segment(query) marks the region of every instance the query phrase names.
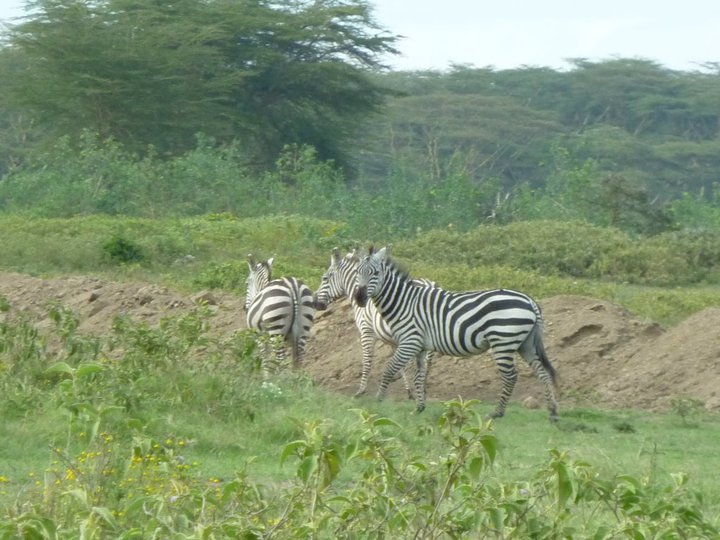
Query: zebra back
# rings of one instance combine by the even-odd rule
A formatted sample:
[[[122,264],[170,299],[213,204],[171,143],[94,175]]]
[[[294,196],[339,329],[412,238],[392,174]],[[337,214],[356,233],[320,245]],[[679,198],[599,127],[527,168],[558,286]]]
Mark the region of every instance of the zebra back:
[[[315,305],[313,294],[310,288],[300,280],[294,277],[285,277],[272,280],[267,280],[271,276],[272,258],[264,263],[258,263],[253,260],[247,282],[246,304],[247,308],[247,324],[249,328],[274,336],[282,336],[285,342],[291,343],[293,362],[297,367],[300,361],[314,321]]]

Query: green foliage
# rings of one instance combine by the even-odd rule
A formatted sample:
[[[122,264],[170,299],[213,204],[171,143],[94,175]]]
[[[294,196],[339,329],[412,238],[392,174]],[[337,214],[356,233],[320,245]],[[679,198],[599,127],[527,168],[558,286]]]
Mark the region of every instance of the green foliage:
[[[543,189],[534,189],[526,182],[517,186],[517,191],[511,199],[499,208],[498,219],[502,221],[546,219],[548,215],[562,221],[582,220],[597,225],[618,228],[632,233],[653,234],[672,228],[673,222],[671,214],[666,207],[652,202],[643,175],[634,171],[628,171],[622,174],[604,171],[596,159],[581,159],[567,148],[554,144],[550,148],[552,164]]]
[[[517,410],[518,425],[485,423],[477,402],[457,400],[430,406],[426,416],[419,417],[401,402],[387,407],[387,414],[343,405],[313,388],[298,374],[281,374],[262,382],[254,337],[245,331],[224,339],[211,336],[212,312],[202,309],[162,321],[157,329],[122,317],[107,336],[91,338],[78,333],[77,316],[59,304],[50,309],[54,326],[49,337],[61,345],[56,353],[47,353],[40,338],[21,318],[5,322],[2,344],[22,342],[0,352],[9,369],[0,371],[2,390],[13,381],[26,380],[25,394],[40,390],[43,394],[28,417],[8,417],[8,400],[2,400],[5,422],[0,430],[26,423],[26,429],[5,440],[21,439],[22,447],[9,446],[0,463],[0,537],[222,537],[254,538],[331,537],[455,538],[482,535],[493,538],[655,538],[676,535],[701,538],[719,534],[717,516],[710,513],[718,493],[701,494],[683,472],[660,479],[657,447],[653,452],[652,474],[603,469],[552,446],[543,460],[536,444],[554,444],[559,436],[574,445],[604,430],[603,421],[617,423],[617,415],[581,410],[575,416],[594,430],[538,429],[538,415]],[[533,440],[525,449],[531,457],[528,466],[503,457],[527,437]],[[24,460],[35,451],[44,455],[41,474],[32,465],[5,467],[9,456]],[[639,412],[634,422],[647,431],[659,417]],[[43,367],[27,362],[26,350],[40,351]],[[49,433],[38,428],[47,416],[56,421]],[[597,459],[599,440],[593,440],[586,450]],[[706,447],[714,451],[714,433],[708,433]],[[629,464],[637,465],[638,452],[630,450]],[[516,478],[508,478],[509,469],[519,467]],[[259,468],[262,463],[274,463],[266,470]]]
[[[718,204],[720,194],[715,190],[714,201],[706,201],[703,196],[692,196],[688,193],[684,193],[683,196],[672,202],[671,209],[675,220],[683,229],[704,229],[717,230],[720,226],[720,208]]]
[[[203,215],[257,217],[277,214],[311,216],[344,223],[347,229],[364,238],[411,238],[420,232],[434,229],[471,230],[484,223],[506,224],[531,220],[582,221],[599,226],[610,226],[632,234],[654,235],[681,227],[717,231],[717,202],[686,196],[669,206],[651,202],[647,184],[638,171],[622,174],[601,172],[596,160],[577,158],[568,148],[555,144],[550,147],[552,166],[543,189],[524,183],[505,193],[504,181],[493,175],[476,180],[466,151],[458,151],[429,170],[417,172],[409,158],[399,157],[385,178],[363,176],[350,184],[333,161],[322,160],[314,147],[294,144],[286,145],[277,157],[274,169],[258,175],[249,165],[237,143],[218,148],[210,138],[198,134],[196,148],[173,158],[160,159],[151,147],[143,158],[123,149],[114,139],[101,140],[96,134],[85,131],[76,141],[64,136],[26,167],[13,170],[0,184],[0,210],[42,217],[69,217],[81,214],[106,214],[153,218]],[[180,248],[178,243],[158,247],[170,252]]]

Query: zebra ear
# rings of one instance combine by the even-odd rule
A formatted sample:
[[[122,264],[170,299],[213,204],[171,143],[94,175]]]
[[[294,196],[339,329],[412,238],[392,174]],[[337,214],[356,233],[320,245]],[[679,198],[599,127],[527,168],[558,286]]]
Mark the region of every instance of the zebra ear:
[[[387,256],[390,256],[393,245],[394,244],[389,244],[384,248]]]
[[[274,257],[270,257],[266,262],[266,266],[267,265],[269,269],[271,269],[274,261]]]
[[[250,270],[253,270],[257,263],[253,255],[252,254],[248,254],[247,259]]]
[[[335,247],[332,251],[331,261],[331,265],[338,265],[340,262],[342,257],[340,251],[339,247]]]
[[[387,258],[387,247],[380,248],[377,252],[376,256],[381,260],[386,260]]]

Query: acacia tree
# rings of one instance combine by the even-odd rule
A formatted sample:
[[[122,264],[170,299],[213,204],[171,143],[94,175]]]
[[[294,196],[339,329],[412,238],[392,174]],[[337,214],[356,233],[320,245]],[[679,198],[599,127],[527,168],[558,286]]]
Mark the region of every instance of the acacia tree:
[[[240,139],[249,154],[264,165],[274,158],[285,143],[298,143],[315,145],[321,158],[341,158],[342,143],[350,136],[355,117],[366,114],[381,105],[387,91],[368,76],[369,71],[382,69],[381,55],[396,52],[393,46],[396,39],[374,23],[368,2],[344,0],[171,0],[29,0],[27,18],[9,29],[5,45],[24,58],[24,66],[7,86],[7,101],[30,112],[54,136],[89,129],[140,150],[150,144],[162,152],[177,153],[195,146],[195,134],[201,131],[221,142]]]

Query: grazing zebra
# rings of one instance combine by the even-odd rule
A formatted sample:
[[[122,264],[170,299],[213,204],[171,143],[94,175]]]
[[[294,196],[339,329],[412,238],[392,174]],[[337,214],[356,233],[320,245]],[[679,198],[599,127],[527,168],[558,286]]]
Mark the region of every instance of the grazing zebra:
[[[556,373],[544,349],[542,316],[536,303],[528,296],[519,292],[502,289],[468,292],[451,292],[436,288],[425,288],[412,286],[410,277],[387,255],[385,247],[375,252],[371,247],[370,254],[359,263],[354,297],[359,306],[366,305],[370,298],[390,327],[399,344],[384,374],[378,395],[383,398],[394,375],[415,357],[418,368],[415,380],[418,413],[425,408],[424,393],[419,391],[424,387],[426,351],[433,351],[452,356],[472,356],[491,349],[502,380],[502,389],[497,406],[490,416],[494,418],[503,416],[517,379],[513,356],[516,351],[525,359],[543,383],[551,421],[557,421],[557,405],[554,392]]]
[[[364,308],[359,306],[351,297],[351,302],[355,324],[359,332],[363,356],[360,385],[355,397],[365,394],[373,359],[375,344],[378,339],[393,347],[397,344],[388,325],[381,317],[373,303],[368,303]],[[357,271],[360,259],[355,250],[342,258],[338,248],[333,248],[330,265],[322,277],[320,287],[316,293],[316,306],[318,310],[325,310],[329,304],[338,299],[346,296],[350,297],[355,284]],[[412,398],[413,394],[403,368],[401,373],[408,396]],[[415,284],[423,286],[435,286],[434,282],[423,279],[413,280]],[[431,362],[430,355],[426,361]]]
[[[274,257],[262,262],[257,262],[252,255],[248,255],[249,274],[246,283],[246,294],[245,305],[248,327],[259,332],[265,333],[276,339],[274,350],[276,361],[280,366],[286,357],[286,343],[292,347],[293,366],[298,367],[314,320],[315,310],[312,290],[301,281],[293,277],[286,277],[272,280],[272,266]]]

